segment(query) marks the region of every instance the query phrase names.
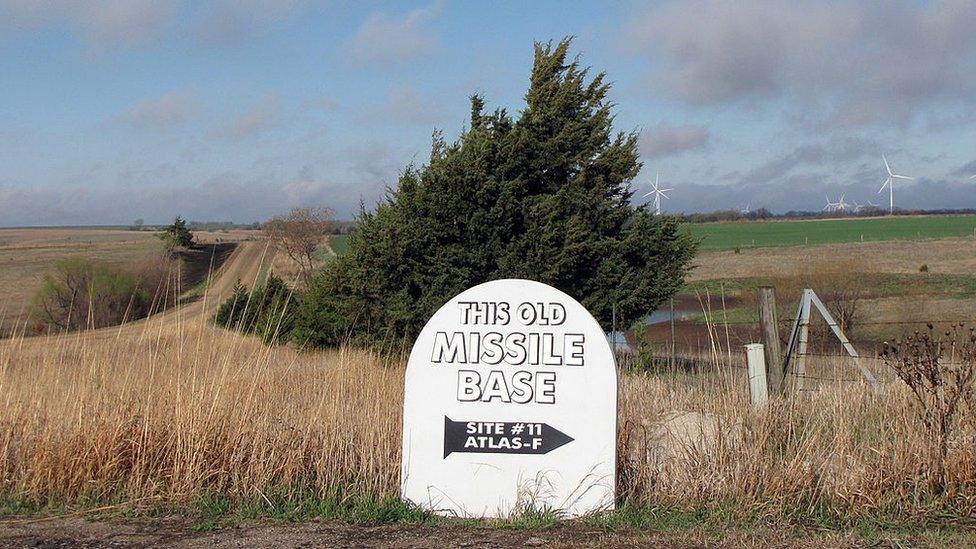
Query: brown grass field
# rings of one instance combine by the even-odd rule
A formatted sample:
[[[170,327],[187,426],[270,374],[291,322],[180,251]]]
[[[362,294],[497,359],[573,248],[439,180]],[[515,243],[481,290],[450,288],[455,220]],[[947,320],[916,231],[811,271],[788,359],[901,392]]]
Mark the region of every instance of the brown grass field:
[[[935,240],[863,242],[807,246],[752,248],[743,249],[737,254],[733,251],[713,251],[703,252],[697,257],[695,269],[690,277],[691,281],[764,276],[780,276],[793,274],[801,264],[819,261],[857,259],[866,263],[876,272],[916,274],[922,264],[928,264],[931,273],[966,274],[976,274],[976,238],[966,237]]]
[[[213,506],[241,516],[331,517],[396,498],[398,484],[404,359],[352,349],[312,352],[263,345],[256,339],[213,327],[206,319],[237,278],[255,280],[276,255],[261,242],[248,242],[231,257],[202,300],[130,325],[77,334],[0,340],[0,515],[97,511],[152,516],[159,513],[196,516]],[[741,524],[804,527],[801,537],[780,537],[780,545],[851,546],[868,539],[849,532],[860,524],[873,533],[889,524],[960,524],[976,515],[976,402],[970,400],[955,419],[944,475],[934,473],[931,436],[922,428],[909,393],[877,360],[868,364],[886,382],[884,394],[870,393],[855,377],[835,374],[853,371],[843,359],[811,357],[810,371],[833,372],[811,390],[756,411],[750,407],[741,347],[717,324],[708,341],[688,357],[697,365],[695,372],[652,375],[622,373],[619,398],[618,492],[625,506],[701,524],[737,525],[738,533],[716,541],[752,544]],[[38,239],[6,236],[7,261],[32,266],[0,269],[0,276],[23,284],[39,272],[42,254],[100,252],[99,244],[80,244],[75,236],[56,249],[52,232]],[[974,256],[955,258],[953,241],[939,241],[906,253],[844,245],[840,249],[887,258],[884,268],[909,270],[909,262],[929,262],[932,269],[964,269]],[[786,264],[799,260],[802,249],[752,250],[739,255],[704,254],[696,278],[726,260],[728,272],[743,273],[750,262]],[[947,534],[907,533],[905,538],[928,546],[974,541],[963,530]],[[111,244],[134,253],[151,242],[99,234]],[[933,307],[972,312],[950,299],[931,302]],[[678,546],[696,546],[715,531]],[[821,529],[843,532],[837,537],[823,537]],[[675,526],[663,518],[659,529]]]
[[[176,313],[148,319],[109,341],[99,337],[53,337],[6,340],[0,348],[0,495],[27,508],[85,508],[133,510],[190,507],[211,496],[273,508],[309,502],[381,501],[396,495],[398,486],[403,362],[351,349],[302,354],[286,347],[265,347],[255,339],[214,328],[201,320]],[[750,410],[741,359],[719,348],[709,371],[695,375],[623,375],[620,392],[619,494],[629,505],[708,510],[744,521],[841,524],[867,520],[933,520],[969,517],[976,511],[976,428],[972,407],[960,419],[951,443],[944,490],[932,473],[927,435],[920,427],[906,389],[890,382],[884,395],[869,394],[859,383],[833,383],[757,412]]]
[[[162,253],[162,247],[154,232],[95,228],[19,228],[15,229],[0,229],[0,316],[7,327],[27,320],[31,300],[40,287],[44,275],[57,261],[74,257],[81,257],[117,264],[143,261],[156,257]],[[255,239],[261,234],[257,231],[243,230],[203,231],[195,233],[198,242],[206,244],[233,243]],[[208,262],[206,257],[201,262]]]

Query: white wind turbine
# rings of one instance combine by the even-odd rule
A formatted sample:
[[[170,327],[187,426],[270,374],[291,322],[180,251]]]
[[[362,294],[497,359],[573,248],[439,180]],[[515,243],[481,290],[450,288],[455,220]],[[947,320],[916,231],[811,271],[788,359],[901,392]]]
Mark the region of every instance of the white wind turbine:
[[[655,180],[652,186],[652,190],[643,196],[643,199],[654,195],[654,201],[655,215],[661,215],[661,198],[668,198],[665,193],[674,189],[663,189],[659,188],[659,174],[655,174]]]
[[[898,179],[911,180],[915,178],[893,173],[886,159],[885,155],[883,155],[883,160],[887,174],[887,176],[878,192],[879,194],[887,187],[889,190],[889,213],[893,213],[893,180]]]
[[[826,204],[824,207],[822,211],[831,212],[829,211],[834,211],[837,207],[839,203],[840,202],[836,203],[830,201],[829,196],[825,195],[826,200]]]
[[[852,205],[846,203],[845,200],[846,194],[842,194],[838,202],[834,205],[836,211],[844,212],[847,208]]]

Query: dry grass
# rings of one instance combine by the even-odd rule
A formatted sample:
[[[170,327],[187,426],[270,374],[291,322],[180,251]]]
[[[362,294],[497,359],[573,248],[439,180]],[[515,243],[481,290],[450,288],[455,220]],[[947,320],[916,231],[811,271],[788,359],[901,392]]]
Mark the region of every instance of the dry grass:
[[[119,265],[151,261],[160,256],[162,249],[154,232],[113,229],[81,228],[20,228],[16,229],[0,229],[0,317],[5,325],[12,325],[26,320],[31,299],[40,287],[45,273],[59,260],[80,257],[110,264]],[[232,230],[227,232],[217,231],[206,231],[194,233],[200,243],[234,242],[254,239],[261,235],[260,231]]]
[[[0,452],[0,475],[4,497],[40,503],[69,504],[84,500],[186,502],[213,493],[248,499],[269,494],[309,492],[322,495],[333,489],[378,496],[391,494],[397,483],[402,372],[363,352],[340,351],[323,355],[301,355],[286,349],[265,347],[256,340],[204,326],[161,325],[158,331],[150,320],[141,336],[94,344],[85,338],[66,338],[39,345],[40,339],[9,342],[0,348]]]
[[[976,237],[918,241],[862,242],[813,246],[743,249],[738,255],[731,251],[703,252],[696,259],[696,269],[691,273],[690,281],[700,280],[754,277],[780,277],[794,274],[796,265],[808,262],[828,262],[840,259],[855,259],[871,265],[871,272],[917,274],[922,263],[927,264],[933,273],[970,274],[976,272]]]
[[[199,321],[150,321],[114,340],[94,337],[34,338],[0,342],[0,499],[61,507],[83,503],[186,504],[214,494],[240,501],[309,497],[382,498],[398,491],[403,362],[349,349],[305,355],[286,348],[267,348],[254,339],[212,328]],[[839,520],[881,515],[895,517],[969,515],[976,511],[976,470],[971,407],[959,419],[965,425],[950,445],[945,492],[932,488],[923,435],[906,392],[893,383],[883,396],[869,394],[857,384],[834,383],[755,413],[749,409],[746,384],[736,352],[731,362],[721,360],[724,350],[714,353],[723,366],[704,375],[623,376],[620,390],[619,491],[631,503],[683,507],[724,507],[739,515],[804,520],[811,516]]]

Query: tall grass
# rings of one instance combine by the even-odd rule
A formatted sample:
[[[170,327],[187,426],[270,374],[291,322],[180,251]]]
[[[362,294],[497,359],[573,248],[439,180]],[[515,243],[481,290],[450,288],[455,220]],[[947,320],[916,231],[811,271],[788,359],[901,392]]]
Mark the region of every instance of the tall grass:
[[[403,362],[356,350],[300,353],[286,347],[267,347],[254,338],[215,328],[201,319],[187,321],[165,314],[142,323],[135,329],[48,338],[19,338],[0,342],[0,499],[35,506],[190,504],[215,496],[233,502],[388,499],[398,494]],[[739,354],[710,349],[703,355],[728,362],[702,374],[626,375],[621,378],[618,492],[621,500],[635,505],[724,509],[738,516],[794,520],[846,521],[863,517],[971,516],[976,510],[976,468],[971,407],[961,414],[956,438],[950,441],[945,484],[933,484],[924,431],[919,429],[911,399],[899,385],[890,383],[883,395],[872,394],[855,383],[829,383],[793,399],[775,400],[764,410],[751,410]]]
[[[5,497],[40,505],[72,504],[81,501],[158,501],[178,503],[215,495],[246,499],[304,495],[330,497],[336,493],[381,497],[395,493],[398,480],[399,426],[403,370],[366,353],[346,350],[322,355],[303,355],[284,349],[264,346],[257,340],[196,323],[190,326],[170,323],[115,339],[69,337],[47,340],[37,338],[8,342],[0,350],[0,492]]]

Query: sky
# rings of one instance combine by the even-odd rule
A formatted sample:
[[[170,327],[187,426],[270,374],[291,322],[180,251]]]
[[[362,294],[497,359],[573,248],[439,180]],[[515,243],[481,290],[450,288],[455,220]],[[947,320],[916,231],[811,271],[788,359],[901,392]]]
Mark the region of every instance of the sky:
[[[282,0],[0,0],[0,226],[159,223],[180,215],[192,220],[249,223],[307,204],[332,207],[343,220],[381,199],[407,165],[425,162],[435,128],[456,138],[470,113],[469,95],[481,93],[490,106],[521,110],[535,43],[574,35],[573,50],[585,65],[608,74],[618,131],[639,131],[643,171],[633,182],[637,201],[657,173],[671,191],[662,208],[673,213],[765,206],[775,211],[816,210],[843,194],[848,202],[885,204],[883,153],[896,172],[917,178],[895,185],[896,207],[929,208],[976,208],[976,75],[976,1],[803,2],[702,0],[650,2],[469,2],[442,0],[403,3]]]

